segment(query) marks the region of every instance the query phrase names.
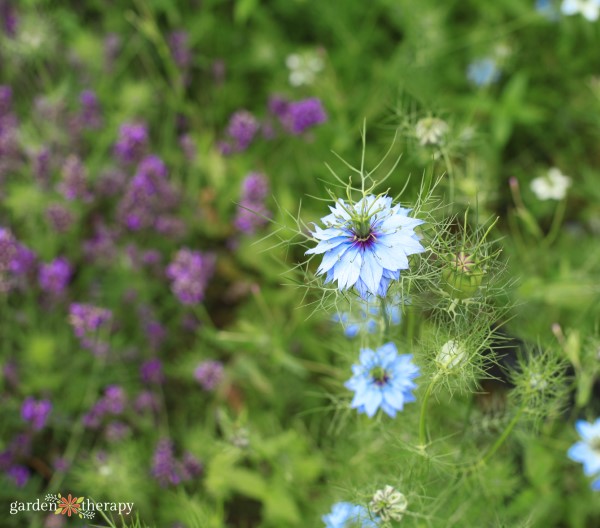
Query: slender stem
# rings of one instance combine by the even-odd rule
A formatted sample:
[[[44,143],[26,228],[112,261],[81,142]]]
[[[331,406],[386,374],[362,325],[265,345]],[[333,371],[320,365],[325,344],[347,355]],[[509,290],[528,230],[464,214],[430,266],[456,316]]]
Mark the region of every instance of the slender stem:
[[[524,408],[525,407],[521,407],[515,415],[502,434],[496,441],[494,444],[480,460],[476,465],[482,465],[486,463],[498,450],[506,440],[511,433],[518,422],[523,412]]]
[[[426,413],[428,401],[430,397],[433,387],[437,381],[440,373],[436,373],[429,384],[424,395],[421,407],[419,423],[419,444],[423,449],[426,445],[427,438],[426,425]]]
[[[549,233],[543,241],[542,246],[546,248],[550,247],[557,237],[560,231],[561,226],[563,221],[566,210],[566,206],[567,202],[564,198],[558,205],[555,212],[550,229]]]
[[[385,297],[381,297],[380,302],[381,312],[384,323],[384,342],[388,342],[390,338],[390,318],[387,309],[387,302]]]

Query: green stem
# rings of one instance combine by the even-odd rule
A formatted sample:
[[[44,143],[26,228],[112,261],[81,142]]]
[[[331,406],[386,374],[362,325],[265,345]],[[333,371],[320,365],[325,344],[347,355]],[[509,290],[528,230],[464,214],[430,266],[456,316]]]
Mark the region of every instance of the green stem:
[[[518,422],[525,408],[521,407],[506,428],[500,437],[498,438],[494,444],[480,460],[477,464],[479,466],[484,465],[498,450],[503,444],[511,433]]]
[[[423,449],[426,445],[427,438],[426,425],[426,412],[428,403],[433,387],[437,381],[439,374],[438,372],[433,378],[429,384],[424,395],[421,407],[419,423],[419,444]]]
[[[387,308],[386,298],[381,296],[380,301],[381,313],[383,318],[384,324],[384,340],[387,344],[390,338],[390,320],[388,312],[386,308]]]

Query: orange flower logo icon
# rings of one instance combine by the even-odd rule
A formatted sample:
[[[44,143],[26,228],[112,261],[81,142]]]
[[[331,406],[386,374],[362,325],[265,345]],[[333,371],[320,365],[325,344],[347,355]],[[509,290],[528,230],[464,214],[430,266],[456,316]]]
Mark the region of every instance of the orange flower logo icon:
[[[63,497],[59,492],[58,497],[59,501],[55,513],[57,515],[59,514],[71,516],[73,514],[80,515],[79,511],[84,498],[83,496],[78,498],[74,497],[70,494],[66,497]]]

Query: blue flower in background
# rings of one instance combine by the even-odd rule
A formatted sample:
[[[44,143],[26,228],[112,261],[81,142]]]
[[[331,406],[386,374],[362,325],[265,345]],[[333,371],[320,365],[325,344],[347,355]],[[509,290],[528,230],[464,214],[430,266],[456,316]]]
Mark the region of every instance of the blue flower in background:
[[[467,78],[473,83],[478,86],[487,86],[498,81],[500,77],[500,70],[498,69],[496,61],[492,58],[486,58],[480,59],[469,64],[467,71]]]
[[[600,417],[594,423],[590,423],[583,420],[578,420],[575,426],[582,440],[570,447],[568,451],[568,457],[572,460],[583,464],[583,469],[586,476],[598,476],[600,473]],[[597,478],[592,484],[593,490],[600,490],[600,478]]]
[[[552,0],[536,0],[535,7],[536,11],[542,15],[549,20],[557,20],[559,16],[559,13],[557,8]]]
[[[321,219],[327,229],[322,229],[315,225],[314,238],[319,241],[316,247],[308,250],[306,254],[323,254],[323,259],[316,274],[326,274],[325,283],[337,281],[339,290],[343,291],[354,287],[364,300],[370,294],[385,297],[391,280],[399,280],[401,270],[410,268],[407,256],[425,251],[414,231],[415,227],[425,222],[407,216],[411,210],[392,205],[392,199],[384,195],[380,196],[369,195],[354,204],[339,199],[331,210],[331,214]]]
[[[341,323],[344,329],[345,336],[352,339],[361,333],[376,333],[378,326],[377,320],[380,316],[380,306],[376,297],[368,294],[367,299],[359,299],[357,309],[353,304],[351,311],[338,313],[332,316],[332,321]],[[400,324],[402,316],[401,307],[402,302],[400,296],[396,295],[393,299],[387,301],[385,306],[386,314],[390,324],[395,326]]]
[[[396,346],[391,342],[379,347],[376,351],[366,348],[360,350],[360,363],[352,366],[353,377],[345,383],[345,387],[356,392],[350,406],[357,409],[359,413],[365,413],[372,418],[379,407],[393,419],[397,412],[402,410],[405,403],[417,400],[411,392],[417,386],[412,380],[419,376],[419,369],[412,361],[412,354],[399,355]]]
[[[333,505],[331,513],[323,516],[322,519],[325,523],[326,528],[352,528],[356,527],[365,528],[377,528],[378,517],[371,518],[366,508],[362,506],[353,504],[346,502],[340,502]]]
[[[580,14],[589,21],[596,21],[600,14],[600,0],[563,0],[561,7],[562,14],[571,15]]]

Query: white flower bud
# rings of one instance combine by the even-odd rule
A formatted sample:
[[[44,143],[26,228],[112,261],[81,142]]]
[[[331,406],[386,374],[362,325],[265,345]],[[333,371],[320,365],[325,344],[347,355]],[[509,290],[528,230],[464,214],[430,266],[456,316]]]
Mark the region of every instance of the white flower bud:
[[[453,369],[461,366],[465,364],[468,358],[465,348],[454,340],[448,340],[442,347],[438,353],[436,358],[436,362],[441,368],[448,369]]]
[[[408,504],[406,497],[400,492],[391,486],[387,485],[383,490],[376,491],[370,504],[370,508],[372,512],[380,517],[385,522],[392,520],[400,521],[406,511]]]

